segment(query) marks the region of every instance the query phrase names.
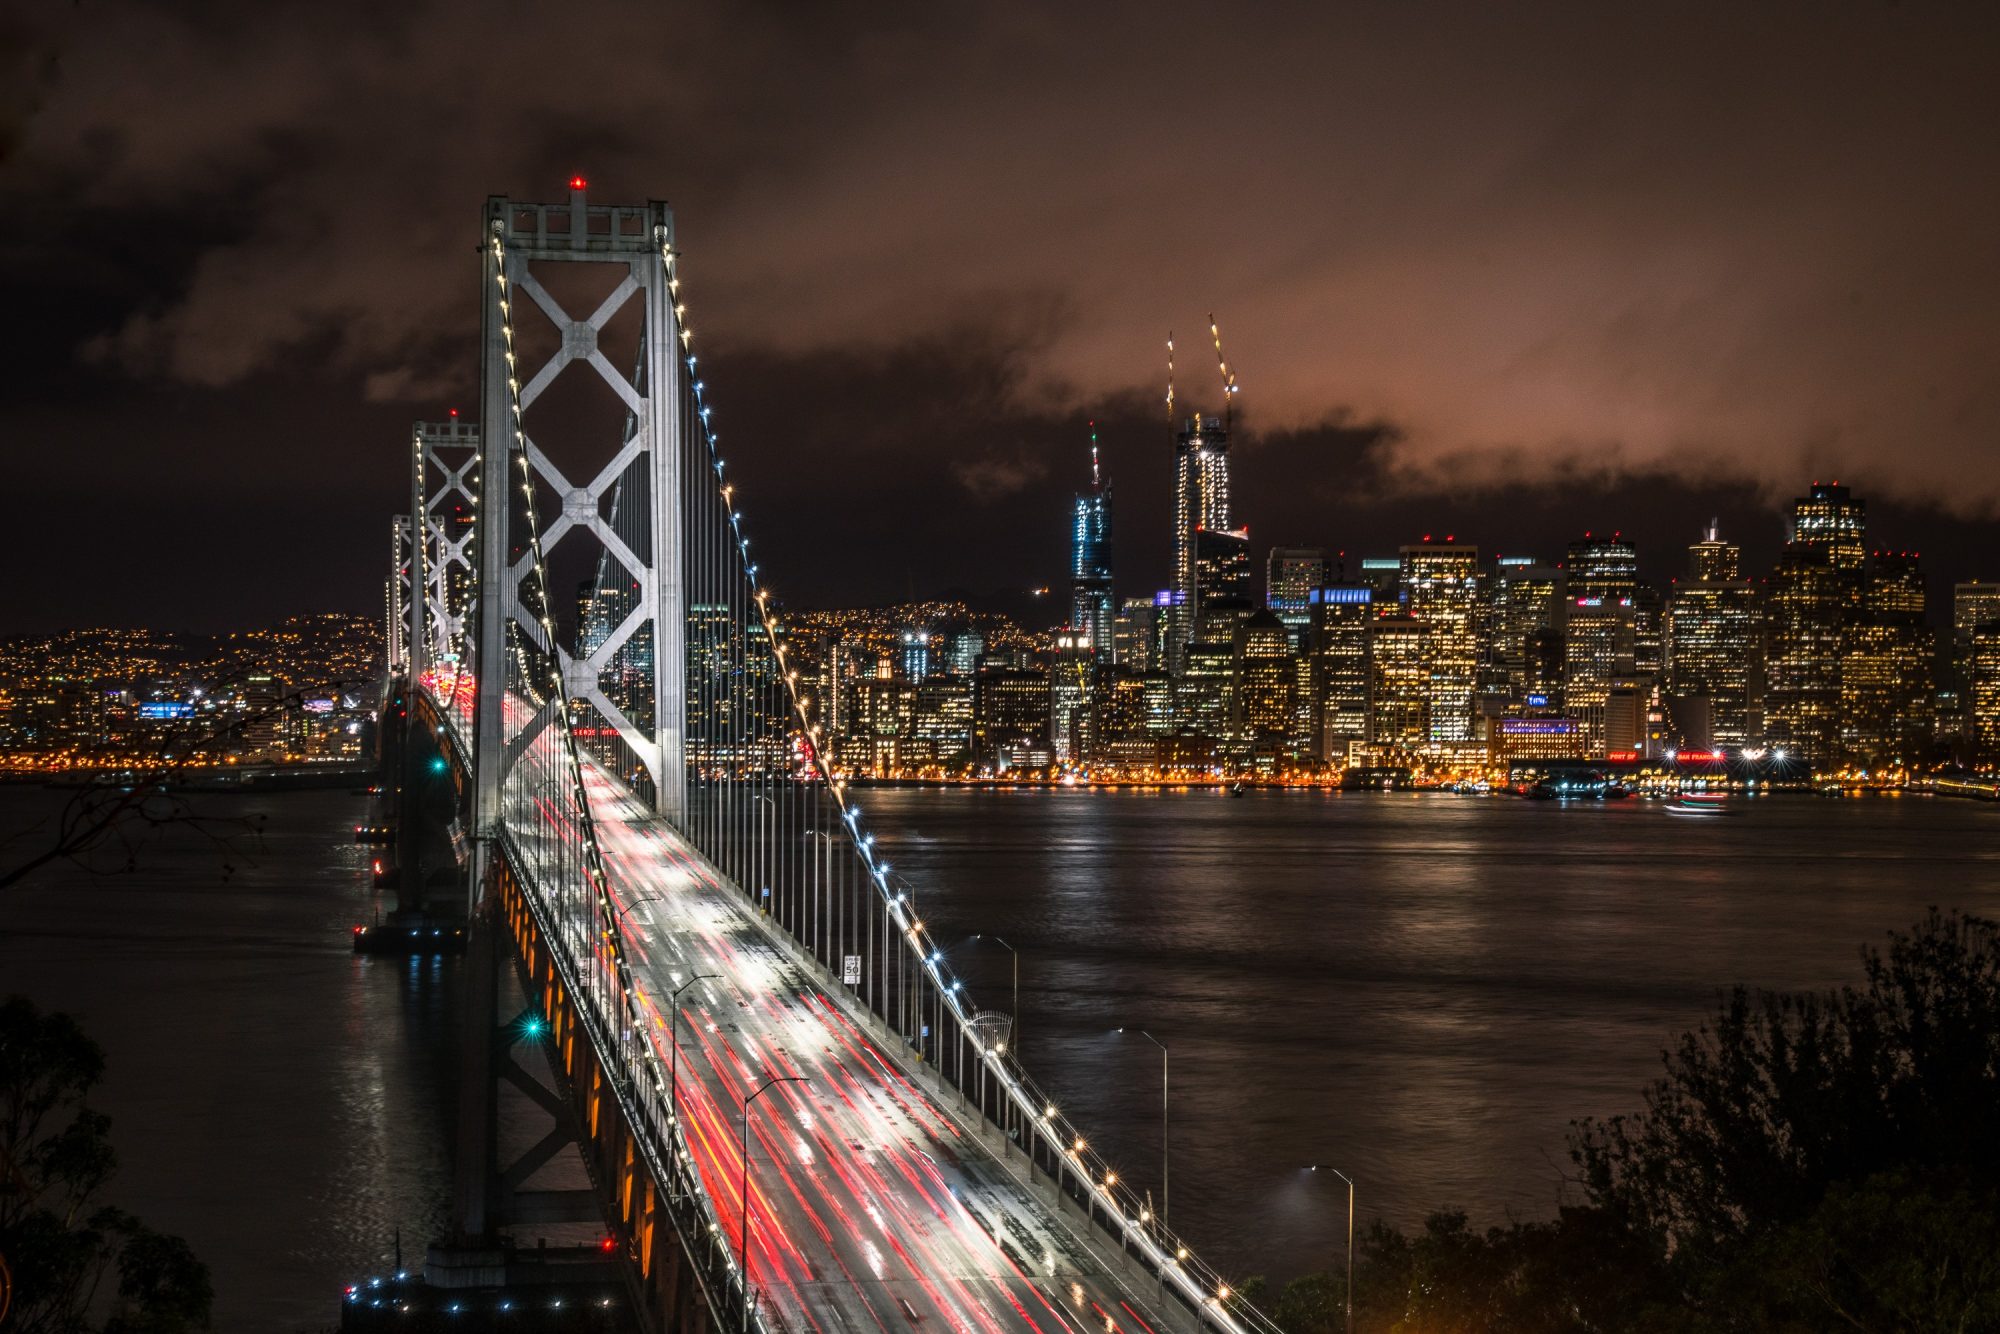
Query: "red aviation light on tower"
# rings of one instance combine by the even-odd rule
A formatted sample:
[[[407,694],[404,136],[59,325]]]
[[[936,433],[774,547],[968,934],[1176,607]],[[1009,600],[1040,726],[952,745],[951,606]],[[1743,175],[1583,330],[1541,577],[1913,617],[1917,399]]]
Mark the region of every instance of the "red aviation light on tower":
[[[573,191],[584,191],[587,187],[587,181],[585,177],[580,174],[572,176],[569,180],[569,188]]]

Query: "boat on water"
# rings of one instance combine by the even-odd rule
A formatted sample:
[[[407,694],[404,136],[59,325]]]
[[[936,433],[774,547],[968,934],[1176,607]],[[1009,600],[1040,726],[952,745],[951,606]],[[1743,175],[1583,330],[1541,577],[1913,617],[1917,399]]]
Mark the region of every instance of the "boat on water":
[[[1738,812],[1727,804],[1727,793],[1684,793],[1666,803],[1665,809],[1669,815],[1689,817],[1710,817],[1734,815]]]

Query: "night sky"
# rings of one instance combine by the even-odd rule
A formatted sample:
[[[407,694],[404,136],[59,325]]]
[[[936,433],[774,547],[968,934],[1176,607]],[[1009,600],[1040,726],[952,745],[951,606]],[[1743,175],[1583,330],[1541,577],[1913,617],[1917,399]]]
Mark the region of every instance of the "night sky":
[[[478,318],[477,225],[485,195],[557,200],[573,171],[605,202],[665,197],[677,210],[689,304],[725,448],[774,584],[793,604],[854,605],[957,590],[995,598],[1062,577],[1069,493],[1088,477],[1086,419],[1096,416],[1115,492],[1120,595],[1151,591],[1167,577],[1171,451],[1162,408],[1165,333],[1178,333],[1182,403],[1220,406],[1206,315],[1216,312],[1241,385],[1236,504],[1254,539],[1378,553],[1429,532],[1550,557],[1585,527],[1636,536],[1647,572],[1666,578],[1711,515],[1763,566],[1783,534],[1779,504],[1819,477],[1865,494],[1882,544],[1922,548],[1934,581],[2000,574],[1991,548],[2000,474],[2000,30],[1994,6],[1963,4],[1272,5],[1112,4],[542,5],[478,1],[12,5],[0,26],[0,269],[10,330],[0,409],[14,577],[0,581],[0,633],[78,625],[237,626],[304,610],[377,607],[391,511],[403,496],[408,422],[472,403]]]

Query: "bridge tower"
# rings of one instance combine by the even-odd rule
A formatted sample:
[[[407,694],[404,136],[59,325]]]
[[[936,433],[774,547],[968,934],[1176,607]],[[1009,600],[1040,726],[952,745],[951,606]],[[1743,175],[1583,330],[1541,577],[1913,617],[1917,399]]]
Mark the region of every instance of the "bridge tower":
[[[469,666],[471,610],[468,600],[474,588],[473,569],[480,438],[479,428],[454,414],[446,421],[414,423],[412,430],[411,525],[422,532],[422,598],[414,599],[410,669],[415,677],[444,666]]]
[[[390,534],[391,548],[391,574],[385,586],[385,661],[389,674],[394,675],[407,669],[410,649],[414,553],[411,540],[412,525],[409,515],[393,515]]]
[[[545,204],[490,197],[484,213],[482,418],[484,442],[479,470],[475,832],[487,844],[499,835],[506,780],[571,700],[594,717],[595,730],[616,738],[662,815],[677,822],[684,816],[685,649],[680,448],[683,421],[681,342],[672,275],[673,219],[664,201],[626,207],[589,204],[582,178],[574,178],[567,203]],[[594,377],[624,404],[624,436],[610,456],[579,479],[538,438],[538,429],[563,429],[566,404],[544,416],[536,410],[570,367],[572,376]],[[564,640],[558,631],[561,590],[541,587],[535,570],[568,539],[594,546],[596,629]],[[508,694],[517,661],[557,659],[568,700],[550,696],[530,706]],[[583,286],[558,270],[589,266],[615,279],[608,292],[580,314],[565,308],[553,291]],[[637,363],[628,375],[614,365],[599,344],[614,319],[632,325],[628,309],[637,313]]]
[[[509,1166],[497,1160],[496,1116],[503,1083],[524,1089],[509,1054],[520,1026],[498,1022],[505,929],[496,905],[506,813],[550,799],[583,801],[565,758],[579,733],[670,821],[685,819],[686,638],[683,468],[690,409],[673,272],[673,219],[664,201],[628,207],[591,204],[579,177],[562,204],[489,197],[482,218],[482,384],[478,427],[418,427],[413,505],[441,509],[455,483],[475,498],[467,573],[473,590],[471,758],[475,860],[470,879],[466,1018],[454,1207],[457,1235],[466,1244],[487,1245],[499,1229],[566,1202],[531,1201],[519,1186],[529,1170],[564,1140],[563,1121],[531,1156]],[[580,870],[574,841],[553,853],[570,884]],[[476,466],[434,455],[432,447],[469,443]],[[451,577],[440,567],[430,583],[450,589]],[[439,567],[454,558],[439,544]]]

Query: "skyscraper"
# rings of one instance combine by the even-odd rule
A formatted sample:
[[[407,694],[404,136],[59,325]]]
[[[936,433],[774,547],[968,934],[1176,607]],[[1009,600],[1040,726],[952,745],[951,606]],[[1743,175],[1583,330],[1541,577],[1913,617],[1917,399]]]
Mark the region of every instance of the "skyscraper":
[[[1430,675],[1426,662],[1427,627],[1413,616],[1396,615],[1374,619],[1369,626],[1369,742],[1392,751],[1414,751],[1425,745],[1431,733],[1428,718]]]
[[[1197,414],[1189,418],[1176,437],[1174,576],[1166,647],[1169,670],[1177,675],[1185,668],[1185,648],[1198,621],[1200,595],[1197,577],[1198,535],[1205,531],[1224,532],[1231,529],[1228,447],[1230,431],[1221,419]]]
[[[1689,546],[1690,578],[1675,586],[1667,609],[1666,670],[1669,701],[1681,701],[1676,712],[1689,716],[1697,699],[1705,700],[1710,744],[1740,747],[1761,743],[1763,730],[1764,630],[1762,608],[1756,586],[1740,578],[1740,548],[1721,540],[1713,523],[1702,541]]]
[[[1587,532],[1584,536],[1569,543],[1565,568],[1569,597],[1574,598],[1600,598],[1612,603],[1633,598],[1638,582],[1636,546],[1616,532],[1606,539]]]
[[[1112,525],[1111,485],[1103,478],[1093,422],[1091,445],[1091,489],[1075,496],[1072,541],[1072,625],[1083,631],[1100,664],[1115,661],[1113,584],[1111,543]]]
[[[1974,706],[1972,668],[1975,633],[1981,626],[2000,623],[2000,582],[1966,581],[1954,585],[1952,622],[1953,630],[1952,654],[1955,683],[1963,705],[1968,711]]]
[[[1401,547],[1401,584],[1406,600],[1405,610],[1424,627],[1428,683],[1426,719],[1429,742],[1449,744],[1473,738],[1473,697],[1479,662],[1479,566],[1477,545],[1455,543],[1448,537],[1443,543],[1425,542]]]
[[[1125,671],[1139,673],[1161,670],[1160,636],[1163,608],[1156,598],[1125,598],[1114,620],[1114,662]]]
[[[1272,547],[1267,560],[1265,606],[1279,617],[1290,634],[1294,653],[1303,651],[1307,643],[1311,621],[1311,594],[1327,583],[1327,561],[1322,548]]]
[[[1360,562],[1360,578],[1374,589],[1374,603],[1377,616],[1394,614],[1400,610],[1403,595],[1400,582],[1402,563],[1399,557],[1365,557]]]
[[[1487,611],[1488,653],[1492,676],[1513,703],[1524,703],[1530,694],[1546,697],[1560,694],[1560,647],[1563,619],[1564,572],[1535,562],[1530,558],[1501,558],[1490,586]],[[1551,657],[1557,670],[1549,671]]]
[[[1724,583],[1734,582],[1741,577],[1741,551],[1737,545],[1720,539],[1718,522],[1712,520],[1703,539],[1689,547],[1689,569],[1691,578],[1697,582]]]
[[[1602,595],[1570,596],[1564,640],[1564,707],[1578,721],[1587,757],[1602,757],[1608,747],[1607,712],[1614,685],[1629,684],[1634,672],[1634,613],[1629,599],[1608,599]]]
[[[901,678],[912,684],[921,684],[931,672],[931,634],[926,628],[905,629],[901,634],[898,661]]]
[[[1234,711],[1235,677],[1235,651],[1233,639],[1194,641],[1185,646],[1185,671],[1173,681],[1174,716],[1177,730],[1182,736],[1200,739],[1213,757],[1215,745],[1227,740]]]
[[[1898,762],[1909,764],[1926,757],[1932,728],[1931,679],[1932,635],[1926,623],[1926,589],[1915,553],[1877,551],[1866,569],[1861,607],[1849,619],[1841,640],[1839,727],[1842,754],[1850,762],[1871,770]]]
[[[1784,547],[1774,568],[1767,605],[1768,642],[1765,733],[1769,743],[1812,765],[1830,767],[1835,760],[1840,692],[1840,639],[1847,598],[1843,579],[1825,546],[1794,542]]]
[[[1314,590],[1311,599],[1312,610],[1310,692],[1310,733],[1313,757],[1323,762],[1344,761],[1350,742],[1367,740],[1369,732],[1369,629],[1373,616],[1373,588],[1366,584],[1340,584]]]
[[[1853,497],[1848,488],[1836,483],[1823,485],[1814,481],[1807,496],[1793,501],[1792,540],[1800,545],[1825,551],[1832,568],[1851,588],[1851,600],[1859,602],[1860,577],[1867,558],[1865,502]]]
[[[2000,768],[2000,621],[1985,621],[1976,626],[1971,636],[1969,649],[1970,711],[1974,761],[1977,766],[1989,772]]]
[[[1269,749],[1290,740],[1293,732],[1293,701],[1296,677],[1290,634],[1275,612],[1267,609],[1255,612],[1239,628],[1235,643],[1236,656],[1232,727],[1239,741],[1255,749]]]
[[[1049,677],[1050,737],[1056,763],[1083,764],[1095,746],[1092,733],[1094,688],[1098,675],[1098,660],[1091,639],[1080,629],[1059,631]]]

